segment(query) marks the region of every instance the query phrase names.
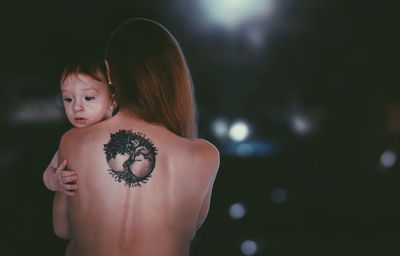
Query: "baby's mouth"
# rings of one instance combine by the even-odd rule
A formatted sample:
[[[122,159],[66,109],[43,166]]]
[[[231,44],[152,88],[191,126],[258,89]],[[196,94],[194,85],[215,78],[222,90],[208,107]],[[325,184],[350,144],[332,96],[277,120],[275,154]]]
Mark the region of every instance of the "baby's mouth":
[[[86,118],[78,117],[76,119],[75,117],[75,122],[79,124],[86,124],[87,120]]]

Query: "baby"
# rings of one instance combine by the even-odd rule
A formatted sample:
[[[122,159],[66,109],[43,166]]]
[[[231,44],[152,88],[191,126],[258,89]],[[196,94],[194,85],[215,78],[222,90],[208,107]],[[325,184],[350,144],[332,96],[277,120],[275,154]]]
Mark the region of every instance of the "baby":
[[[116,108],[115,95],[112,90],[112,86],[108,85],[106,71],[104,63],[100,61],[94,61],[78,64],[68,65],[62,72],[60,82],[63,102],[66,115],[70,123],[77,128],[83,128],[95,124],[111,117]],[[58,150],[43,174],[43,179],[46,186],[49,190],[62,192],[69,196],[74,196],[78,186],[77,182],[78,176],[75,171],[65,169],[68,162],[64,159],[58,166]]]

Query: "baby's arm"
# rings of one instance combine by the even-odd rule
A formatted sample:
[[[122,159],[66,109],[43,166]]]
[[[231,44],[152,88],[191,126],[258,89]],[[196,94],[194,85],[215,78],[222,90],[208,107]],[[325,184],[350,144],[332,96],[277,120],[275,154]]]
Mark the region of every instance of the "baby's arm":
[[[71,184],[71,182],[74,183],[78,180],[78,176],[75,171],[65,169],[68,161],[64,160],[57,167],[58,159],[58,150],[53,157],[49,165],[46,169],[43,175],[43,179],[46,186],[49,190],[62,192],[69,196],[75,195],[75,191],[78,187],[78,184]]]
[[[55,181],[54,183],[55,179],[54,178],[57,167],[58,155],[58,150],[54,155],[50,163],[46,169],[43,175],[43,179],[44,183],[49,190],[53,191],[57,191]]]
[[[56,192],[54,196],[53,203],[53,229],[56,235],[61,238],[65,239],[69,239],[70,237],[70,230],[68,212],[68,200],[66,195],[60,192]]]

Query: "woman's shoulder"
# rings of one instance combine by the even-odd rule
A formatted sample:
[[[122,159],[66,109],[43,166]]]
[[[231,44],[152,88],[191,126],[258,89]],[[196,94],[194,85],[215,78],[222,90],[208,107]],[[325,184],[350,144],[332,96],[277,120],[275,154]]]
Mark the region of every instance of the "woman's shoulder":
[[[193,152],[194,150],[196,154],[203,154],[207,157],[211,157],[214,158],[219,159],[219,152],[217,148],[211,143],[210,142],[203,139],[199,139],[198,138],[194,139],[188,139],[188,147],[192,148]]]
[[[64,133],[61,138],[60,143],[60,147],[68,147],[72,146],[74,147],[87,145],[90,142],[95,142],[95,138],[99,135],[101,135],[101,132],[95,132],[97,131],[92,129],[93,126],[82,128],[72,128]]]
[[[211,171],[217,171],[219,166],[220,161],[220,157],[218,149],[211,143],[203,139],[184,139],[183,145],[180,149],[182,155],[185,155],[188,163],[194,167],[199,163],[201,163],[201,169],[208,169]]]
[[[76,136],[76,132],[79,130],[76,128],[72,128],[70,129],[63,134],[60,140],[60,143],[67,142],[74,138]]]

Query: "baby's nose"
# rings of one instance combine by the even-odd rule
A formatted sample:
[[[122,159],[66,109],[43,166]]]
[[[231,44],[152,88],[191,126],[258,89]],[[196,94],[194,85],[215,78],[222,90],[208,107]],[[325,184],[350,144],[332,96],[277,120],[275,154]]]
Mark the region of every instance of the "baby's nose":
[[[76,113],[77,112],[83,111],[83,107],[82,104],[81,104],[77,102],[76,102],[73,107],[73,109]]]

